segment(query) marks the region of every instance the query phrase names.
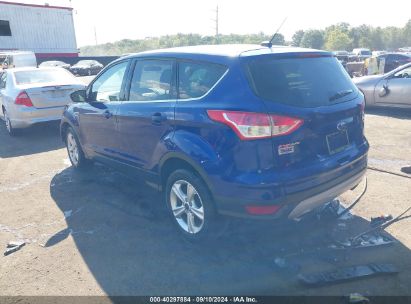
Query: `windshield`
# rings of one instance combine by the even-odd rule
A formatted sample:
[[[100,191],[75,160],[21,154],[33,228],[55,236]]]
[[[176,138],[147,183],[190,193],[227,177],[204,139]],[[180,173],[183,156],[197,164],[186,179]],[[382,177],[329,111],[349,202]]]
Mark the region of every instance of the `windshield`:
[[[320,57],[318,58],[303,58],[281,59],[272,58],[266,59],[256,59],[249,62],[247,66],[250,85],[253,89],[256,95],[268,101],[309,108],[329,105],[350,100],[357,95],[357,89],[344,69],[335,57]]]
[[[71,82],[75,81],[75,77],[64,69],[52,69],[48,70],[38,69],[39,70],[23,71],[15,72],[16,85],[35,83],[63,82],[61,83]]]

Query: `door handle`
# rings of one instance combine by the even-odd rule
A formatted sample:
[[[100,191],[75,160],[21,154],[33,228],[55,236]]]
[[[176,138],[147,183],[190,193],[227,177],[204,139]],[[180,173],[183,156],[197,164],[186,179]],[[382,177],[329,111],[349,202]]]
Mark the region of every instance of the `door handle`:
[[[112,117],[114,115],[108,110],[107,109],[104,113],[104,117],[108,119]]]
[[[160,113],[154,113],[152,116],[152,120],[153,124],[161,124],[165,119],[165,117]]]

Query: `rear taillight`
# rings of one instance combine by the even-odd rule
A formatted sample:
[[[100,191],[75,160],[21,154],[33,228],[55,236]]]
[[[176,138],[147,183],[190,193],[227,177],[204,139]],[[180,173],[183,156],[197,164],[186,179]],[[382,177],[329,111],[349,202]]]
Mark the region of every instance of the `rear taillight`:
[[[23,91],[19,93],[15,100],[15,104],[18,105],[23,105],[29,107],[33,107],[33,106],[32,102],[30,98],[25,91]]]
[[[291,133],[298,129],[303,124],[303,120],[286,116],[274,115],[270,115],[262,113],[244,112],[217,110],[207,110],[208,115],[212,120],[223,123],[231,127],[241,140],[249,140],[267,138],[278,136],[286,135]]]

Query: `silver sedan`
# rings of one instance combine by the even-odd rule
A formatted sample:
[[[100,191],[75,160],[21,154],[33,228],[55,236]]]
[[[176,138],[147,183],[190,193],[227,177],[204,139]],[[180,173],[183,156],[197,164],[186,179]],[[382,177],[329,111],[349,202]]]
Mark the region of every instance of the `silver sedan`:
[[[56,120],[60,120],[65,106],[71,102],[70,95],[73,92],[85,88],[85,84],[75,77],[69,72],[61,68],[17,68],[0,71],[0,116],[5,122],[7,130],[10,135],[14,135],[17,129],[25,128],[37,123]]]
[[[382,75],[370,76],[355,78],[353,80],[356,85],[364,94],[367,106],[385,106],[398,107],[411,108],[411,63],[408,63],[392,71]]]

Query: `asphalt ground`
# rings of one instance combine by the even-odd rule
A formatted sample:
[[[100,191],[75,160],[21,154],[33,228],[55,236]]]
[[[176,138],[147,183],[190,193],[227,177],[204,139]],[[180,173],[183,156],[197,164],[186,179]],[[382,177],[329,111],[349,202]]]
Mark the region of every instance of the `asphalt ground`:
[[[366,134],[371,146],[369,154],[368,191],[360,202],[352,211],[353,218],[338,221],[332,218],[313,218],[298,224],[279,225],[275,223],[237,220],[231,222],[222,237],[206,243],[194,244],[182,240],[172,227],[170,220],[159,207],[162,198],[148,191],[144,183],[129,178],[102,165],[96,165],[84,173],[75,172],[71,167],[59,136],[58,123],[36,126],[13,138],[7,135],[4,125],[0,125],[0,248],[6,249],[7,242],[23,239],[27,244],[22,249],[8,256],[0,257],[0,296],[77,295],[236,295],[346,295],[359,292],[364,295],[411,295],[411,226],[408,219],[388,228],[386,233],[396,241],[393,246],[335,252],[323,249],[332,243],[368,229],[371,217],[387,214],[397,215],[411,205],[411,176],[401,172],[401,168],[411,164],[411,111],[382,109],[368,111],[366,118]],[[367,263],[393,263],[400,273],[317,288],[303,286],[296,275]],[[346,204],[358,194],[358,187],[355,193],[346,193],[341,200]]]

